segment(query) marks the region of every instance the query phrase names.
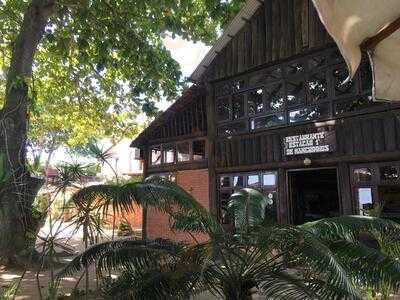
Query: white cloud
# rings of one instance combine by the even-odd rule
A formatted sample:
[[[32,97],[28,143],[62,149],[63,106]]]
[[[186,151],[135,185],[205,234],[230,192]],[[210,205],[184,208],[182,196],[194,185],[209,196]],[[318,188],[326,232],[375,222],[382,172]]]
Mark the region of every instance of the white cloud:
[[[190,76],[197,66],[206,55],[210,48],[203,43],[199,42],[195,43],[183,39],[178,36],[174,39],[168,34],[164,39],[164,44],[167,49],[171,51],[172,57],[180,64],[183,76],[188,77]]]

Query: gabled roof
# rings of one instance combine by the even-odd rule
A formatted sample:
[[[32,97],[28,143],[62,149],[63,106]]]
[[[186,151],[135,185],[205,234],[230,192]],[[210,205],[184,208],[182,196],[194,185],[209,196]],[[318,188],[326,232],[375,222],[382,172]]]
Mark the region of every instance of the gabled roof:
[[[227,27],[221,37],[216,42],[190,77],[191,80],[195,82],[200,82],[204,73],[214,60],[218,54],[230,41],[244,26],[252,17],[257,10],[264,2],[264,0],[248,0],[241,10]],[[189,99],[191,99],[195,91],[200,89],[200,87],[193,85],[190,89],[185,92],[174,104],[158,117],[131,143],[131,147],[138,146],[144,142],[149,134],[160,126],[172,116],[176,113],[177,109],[181,107],[187,103]]]

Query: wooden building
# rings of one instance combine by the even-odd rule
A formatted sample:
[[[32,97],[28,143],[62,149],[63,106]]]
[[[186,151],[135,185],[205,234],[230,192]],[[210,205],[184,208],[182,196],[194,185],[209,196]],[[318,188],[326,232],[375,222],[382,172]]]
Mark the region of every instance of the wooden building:
[[[131,145],[141,148],[145,164],[146,175],[163,174],[180,183],[225,223],[231,223],[225,212],[227,200],[235,189],[250,187],[262,189],[272,201],[269,209],[279,222],[301,223],[312,220],[344,214],[357,214],[377,203],[381,203],[383,216],[393,217],[400,216],[400,107],[393,104],[373,102],[371,96],[372,78],[370,65],[366,57],[355,78],[349,82],[345,82],[348,72],[344,61],[335,44],[325,30],[310,0],[250,0],[246,4],[192,75],[194,85],[135,140]],[[167,222],[150,211],[147,228],[150,237],[156,235]]]

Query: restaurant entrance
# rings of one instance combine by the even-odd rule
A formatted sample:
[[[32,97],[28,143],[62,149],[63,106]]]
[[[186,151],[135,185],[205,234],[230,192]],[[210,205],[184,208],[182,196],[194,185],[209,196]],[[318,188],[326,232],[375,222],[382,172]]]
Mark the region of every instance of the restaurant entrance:
[[[294,224],[301,224],[324,218],[339,216],[340,212],[337,169],[316,169],[314,170],[309,170],[289,171],[289,186],[292,209],[292,220]]]

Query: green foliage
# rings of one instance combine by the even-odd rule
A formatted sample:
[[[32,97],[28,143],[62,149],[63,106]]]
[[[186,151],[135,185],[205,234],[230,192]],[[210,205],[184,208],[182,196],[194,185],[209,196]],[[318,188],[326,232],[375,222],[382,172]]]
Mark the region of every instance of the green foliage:
[[[118,227],[117,235],[120,236],[129,236],[133,235],[133,231],[131,225],[127,222],[121,222]]]
[[[48,22],[44,36],[36,53],[32,77],[22,81],[28,85],[30,101],[30,138],[35,141],[46,139],[49,132],[59,132],[62,136],[62,142],[72,146],[86,143],[93,138],[104,137],[117,138],[123,136],[133,136],[141,129],[135,121],[138,113],[143,111],[150,115],[157,114],[154,103],[163,97],[174,99],[185,84],[180,72],[178,63],[171,58],[171,54],[164,46],[162,41],[165,34],[179,35],[186,39],[211,43],[217,37],[220,27],[225,25],[240,8],[244,0],[223,1],[219,0],[166,0],[160,1],[124,0],[113,3],[107,0],[88,1],[68,0],[57,1],[56,10]],[[4,99],[5,92],[6,70],[9,65],[13,43],[21,28],[23,15],[31,1],[6,0],[1,2],[0,17],[0,102]]]
[[[18,291],[18,287],[17,283],[15,283],[10,286],[11,287],[6,288],[3,290],[0,289],[0,300],[10,300],[14,299]]]
[[[56,184],[58,188],[63,189],[76,186],[77,184],[81,184],[84,177],[88,175],[88,168],[91,169],[91,164],[69,163],[63,163],[57,167],[58,175],[56,179]]]
[[[362,291],[368,290],[390,292],[399,292],[400,272],[398,257],[400,225],[387,220],[365,217],[343,217],[323,220],[298,226],[288,225],[263,226],[254,224],[250,230],[244,231],[237,237],[224,233],[216,220],[187,193],[172,183],[162,178],[153,177],[141,182],[119,186],[115,185],[88,187],[75,194],[73,198],[76,204],[88,208],[98,208],[111,205],[121,210],[130,211],[134,204],[146,204],[170,215],[172,228],[192,232],[202,232],[209,235],[209,241],[185,244],[162,240],[149,241],[123,240],[103,243],[94,246],[78,256],[59,274],[59,278],[79,271],[94,263],[101,278],[105,278],[110,271],[117,271],[120,275],[115,281],[105,280],[102,287],[105,297],[123,299],[185,299],[205,291],[230,299],[251,299],[250,290],[255,288],[266,299],[363,299]],[[236,213],[240,209],[249,210],[249,195],[260,196],[250,191],[242,194],[240,198],[246,197],[246,203],[236,206]],[[366,234],[378,241],[379,247],[372,247],[360,238]]]
[[[246,188],[235,192],[229,199],[228,208],[228,212],[234,217],[235,223],[236,228],[243,229],[247,230],[248,227],[253,226],[259,225],[263,222],[268,199],[265,195],[258,191],[253,189]]]

